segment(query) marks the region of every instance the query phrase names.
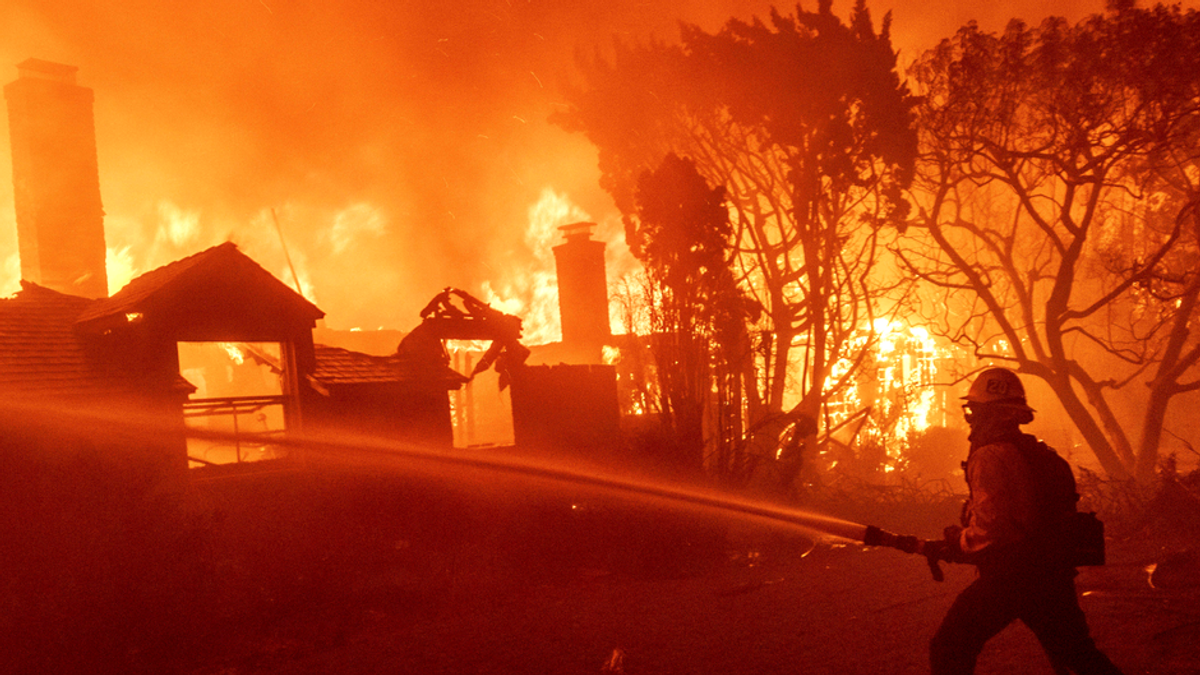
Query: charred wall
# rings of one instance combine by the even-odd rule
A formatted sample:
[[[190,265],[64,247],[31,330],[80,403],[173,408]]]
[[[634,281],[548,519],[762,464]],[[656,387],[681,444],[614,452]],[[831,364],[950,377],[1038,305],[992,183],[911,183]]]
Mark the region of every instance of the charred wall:
[[[356,434],[373,435],[389,439],[441,447],[453,447],[453,432],[449,399],[445,388],[422,388],[409,383],[370,383],[350,386],[346,385],[330,387],[327,396],[310,396],[305,407],[305,424],[319,431],[349,431]]]
[[[600,459],[618,449],[620,444],[620,420],[615,369],[611,366],[595,365],[559,365],[555,366],[525,366],[512,372],[512,413],[515,445],[522,451],[566,457],[585,457]]]

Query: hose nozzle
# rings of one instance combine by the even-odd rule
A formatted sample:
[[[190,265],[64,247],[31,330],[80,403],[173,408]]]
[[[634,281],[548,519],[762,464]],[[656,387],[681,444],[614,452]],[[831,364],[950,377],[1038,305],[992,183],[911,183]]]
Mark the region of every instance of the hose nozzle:
[[[921,543],[919,539],[910,535],[898,535],[883,530],[873,525],[868,525],[862,542],[869,546],[884,546],[897,549],[907,553],[913,554],[917,553]]]
[[[893,548],[911,554],[917,554],[925,556],[930,568],[931,573],[935,581],[944,581],[944,575],[932,547],[927,546],[928,542],[911,535],[899,535],[885,531],[873,525],[868,525],[863,536],[863,544],[870,546],[883,546]]]

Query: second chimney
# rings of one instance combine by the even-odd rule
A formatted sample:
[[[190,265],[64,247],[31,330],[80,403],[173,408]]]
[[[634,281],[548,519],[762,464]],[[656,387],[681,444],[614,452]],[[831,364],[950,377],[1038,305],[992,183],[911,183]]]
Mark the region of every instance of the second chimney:
[[[560,227],[567,242],[553,248],[556,261],[563,347],[574,364],[597,364],[602,362],[603,346],[611,341],[609,320],[606,271],[605,266],[605,243],[589,239],[595,223],[581,222]]]

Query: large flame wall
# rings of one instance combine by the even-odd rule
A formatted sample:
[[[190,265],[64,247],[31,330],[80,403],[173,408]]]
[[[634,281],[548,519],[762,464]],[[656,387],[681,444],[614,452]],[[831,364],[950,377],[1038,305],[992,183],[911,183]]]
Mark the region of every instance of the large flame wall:
[[[141,0],[68,0],[52,3],[12,0],[0,6],[0,82],[15,80],[15,64],[33,57],[79,66],[79,82],[96,91],[96,129],[111,291],[139,273],[229,239],[288,283],[294,282],[284,251],[285,243],[303,291],[327,311],[330,327],[411,328],[423,303],[446,285],[478,291],[484,282],[503,287],[512,271],[529,268],[535,256],[524,240],[528,211],[548,188],[565,195],[601,225],[616,219],[611,202],[597,185],[596,155],[586,141],[550,126],[545,119],[558,103],[558,88],[570,78],[575,50],[603,47],[613,39],[675,39],[680,19],[714,30],[730,17],[766,16],[771,3],[747,0],[585,0],[579,3],[506,0],[305,3],[231,0],[181,4]],[[994,30],[1018,14],[1036,20],[1049,10],[1032,0],[1009,4],[899,1],[871,6],[878,16],[894,8],[893,36],[903,51],[923,49],[971,18]],[[18,275],[8,144],[0,142],[0,294],[15,290]],[[1053,12],[1070,15],[1100,9],[1098,2],[1076,1],[1054,5]],[[838,2],[833,10],[844,15],[851,3]]]

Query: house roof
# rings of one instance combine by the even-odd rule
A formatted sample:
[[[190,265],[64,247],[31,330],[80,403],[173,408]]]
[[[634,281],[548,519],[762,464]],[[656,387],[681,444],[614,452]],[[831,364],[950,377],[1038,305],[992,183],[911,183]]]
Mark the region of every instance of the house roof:
[[[98,339],[114,327],[127,328],[135,324],[130,317],[144,313],[165,318],[149,327],[174,339],[186,339],[192,323],[208,330],[213,325],[235,326],[230,331],[254,338],[287,322],[294,330],[323,316],[323,312],[239,251],[233,243],[224,243],[139,276],[110,298],[92,299],[68,295],[25,281],[15,297],[0,299],[0,396],[100,397],[143,392],[148,380],[130,371],[128,357],[116,358],[107,349],[120,342],[122,331],[114,331],[109,339]],[[166,385],[182,393],[192,387],[179,376]]]
[[[235,317],[238,313],[254,315],[259,324],[269,324],[280,316],[312,322],[324,313],[246,257],[231,242],[207,250],[139,276],[111,298],[91,299],[68,295],[25,281],[16,296],[0,299],[0,396],[99,397],[131,393],[146,385],[101,351],[102,345],[121,340],[119,330],[102,339],[107,327],[133,325],[127,316],[143,312],[188,317],[193,313]],[[442,363],[422,362],[400,355],[376,356],[323,345],[314,345],[315,369],[311,379],[323,387],[383,383],[420,384],[454,390],[468,380]],[[173,387],[186,389],[191,386],[179,376]],[[279,302],[288,305],[276,312]]]
[[[365,354],[337,347],[315,344],[316,367],[311,377],[323,386],[381,383],[393,383],[418,382],[440,385],[448,389],[456,389],[469,379],[442,364],[419,363],[412,359],[396,355],[380,356]]]
[[[0,396],[23,395],[63,396],[68,395],[99,396],[127,392],[128,379],[106,365],[106,361],[90,357],[87,347],[74,330],[75,321],[97,300],[63,294],[27,281],[21,281],[21,290],[13,297],[0,299]]]
[[[112,320],[123,321],[127,315],[182,305],[182,312],[198,311],[202,302],[217,294],[237,294],[238,298],[225,297],[215,304],[224,312],[230,311],[229,303],[240,306],[257,300],[270,307],[273,315],[286,313],[306,321],[314,321],[323,317],[324,312],[272,275],[243,253],[230,241],[140,275],[111,297],[101,299],[84,310],[77,319],[81,325],[102,325]],[[213,289],[217,281],[224,281],[225,285]]]

